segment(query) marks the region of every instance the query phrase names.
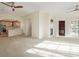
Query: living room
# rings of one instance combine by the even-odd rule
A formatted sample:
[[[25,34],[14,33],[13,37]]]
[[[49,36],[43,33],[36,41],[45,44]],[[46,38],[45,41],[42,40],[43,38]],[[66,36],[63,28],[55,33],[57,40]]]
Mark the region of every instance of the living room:
[[[68,57],[68,56],[72,57],[79,56],[79,43],[78,45],[79,39],[79,2],[0,2],[0,7],[1,5],[0,12],[0,48],[1,46],[0,52],[0,56],[3,57],[34,57],[38,57],[42,56],[47,57],[47,56],[52,57],[54,56],[55,57],[63,56]]]

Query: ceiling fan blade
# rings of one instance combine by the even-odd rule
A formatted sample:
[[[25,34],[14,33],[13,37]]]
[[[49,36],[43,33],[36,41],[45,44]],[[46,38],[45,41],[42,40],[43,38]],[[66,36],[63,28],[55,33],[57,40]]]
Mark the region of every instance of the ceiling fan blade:
[[[77,9],[69,11],[68,12],[68,13],[75,12],[75,11],[79,11],[79,10],[75,10]]]
[[[6,3],[2,2],[1,3],[10,7],[12,6]]]
[[[14,8],[23,8],[23,6],[14,6]]]
[[[14,2],[10,2],[12,3],[12,6],[10,7],[14,7]]]
[[[74,12],[74,10],[68,10],[70,11],[66,11],[66,13]]]

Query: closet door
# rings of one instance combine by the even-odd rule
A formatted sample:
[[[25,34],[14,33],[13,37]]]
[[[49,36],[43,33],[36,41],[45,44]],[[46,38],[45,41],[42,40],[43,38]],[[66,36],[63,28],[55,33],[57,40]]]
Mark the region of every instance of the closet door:
[[[65,21],[59,21],[59,36],[65,36]]]

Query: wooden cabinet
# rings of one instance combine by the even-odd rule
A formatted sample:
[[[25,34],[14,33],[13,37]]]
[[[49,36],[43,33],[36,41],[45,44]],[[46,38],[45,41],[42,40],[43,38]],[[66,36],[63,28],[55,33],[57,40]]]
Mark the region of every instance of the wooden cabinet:
[[[13,27],[20,27],[20,22],[18,21],[13,21],[12,24]]]
[[[13,21],[5,20],[0,20],[0,24],[5,26],[8,27],[20,27],[20,22],[16,20],[17,21]]]

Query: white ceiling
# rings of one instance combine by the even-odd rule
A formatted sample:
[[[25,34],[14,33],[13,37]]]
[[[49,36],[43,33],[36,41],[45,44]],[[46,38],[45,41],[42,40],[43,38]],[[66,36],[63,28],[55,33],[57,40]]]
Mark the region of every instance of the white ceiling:
[[[51,14],[59,14],[64,12],[68,10],[70,10],[76,7],[75,6],[75,5],[79,5],[79,2],[15,2],[15,5],[23,5],[24,7],[20,9],[21,8],[19,8],[15,10],[17,11],[13,12],[14,13],[17,15],[22,16],[26,15],[37,10],[43,10],[49,12]],[[11,8],[7,6],[0,3],[0,13],[12,13]]]

